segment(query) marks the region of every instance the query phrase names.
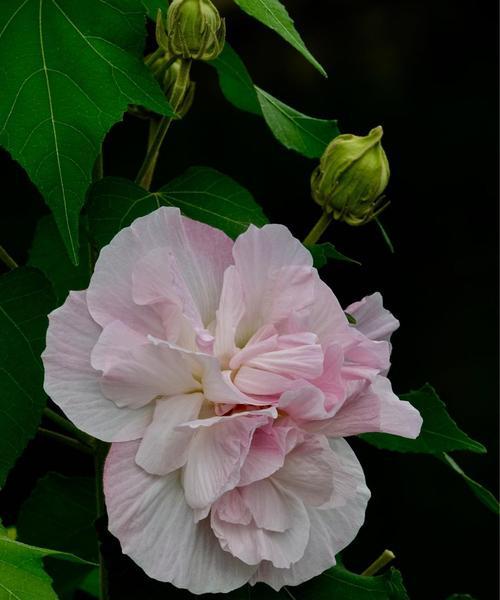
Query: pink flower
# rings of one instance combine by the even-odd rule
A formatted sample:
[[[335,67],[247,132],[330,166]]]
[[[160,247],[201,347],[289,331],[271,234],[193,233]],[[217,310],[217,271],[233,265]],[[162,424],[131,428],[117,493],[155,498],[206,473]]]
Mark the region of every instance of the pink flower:
[[[63,306],[51,314],[44,359],[46,392],[81,430],[112,444],[105,466],[104,483],[110,530],[120,540],[123,550],[152,577],[198,593],[227,592],[244,584],[264,581],[274,588],[301,583],[335,564],[335,555],[353,540],[362,524],[369,495],[362,469],[344,437],[365,432],[381,431],[416,438],[422,422],[418,412],[393,394],[389,380],[390,335],[399,324],[383,306],[378,293],[346,309],[357,318],[357,327],[350,326],[336,298],[312,266],[311,254],[282,226],[251,227],[233,243],[223,232],[182,217],[175,208],[161,208],[121,231],[101,253],[87,292],[72,292]]]

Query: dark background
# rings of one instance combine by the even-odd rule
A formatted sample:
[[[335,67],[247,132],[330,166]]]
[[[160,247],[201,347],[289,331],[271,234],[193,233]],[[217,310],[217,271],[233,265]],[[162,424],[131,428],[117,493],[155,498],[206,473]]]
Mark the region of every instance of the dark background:
[[[457,461],[472,477],[497,492],[498,357],[497,144],[497,10],[494,2],[383,0],[338,0],[331,2],[292,0],[285,2],[311,50],[329,72],[329,80],[323,79],[300,55],[273,33],[238,11],[230,1],[218,1],[228,20],[228,39],[244,59],[256,84],[308,115],[338,118],[341,131],[365,135],[372,126],[384,125],[384,144],[393,172],[387,195],[393,203],[382,219],[397,249],[392,256],[374,223],[357,229],[337,224],[324,236],[346,254],[362,261],[363,267],[340,264],[329,265],[322,274],[345,305],[377,289],[383,293],[386,305],[401,319],[401,328],[394,338],[392,380],[396,391],[404,392],[431,381],[460,426],[490,449],[486,456],[455,453]],[[348,567],[361,572],[385,547],[394,550],[412,599],[443,600],[453,592],[468,592],[479,600],[497,599],[497,520],[472,494],[463,481],[434,458],[388,454],[353,440],[373,493],[364,528],[344,557]],[[209,165],[229,174],[250,190],[272,220],[287,224],[298,238],[304,236],[320,214],[309,196],[309,176],[316,163],[282,148],[259,118],[239,112],[223,99],[211,68],[199,66],[194,71],[198,83],[196,101],[187,118],[172,129],[161,157],[155,183],[162,184],[193,164]],[[21,169],[4,153],[0,154],[1,180],[16,182],[4,199],[6,215],[0,230],[2,243],[19,262],[24,262],[37,219],[47,209]],[[15,519],[15,505],[28,493],[36,478],[48,468],[74,472],[72,453],[61,455],[57,448],[33,442],[8,484],[2,500]],[[128,118],[108,138],[105,157],[107,174],[131,176],[139,166],[144,151],[145,123]],[[85,473],[92,466],[82,461],[78,469]]]

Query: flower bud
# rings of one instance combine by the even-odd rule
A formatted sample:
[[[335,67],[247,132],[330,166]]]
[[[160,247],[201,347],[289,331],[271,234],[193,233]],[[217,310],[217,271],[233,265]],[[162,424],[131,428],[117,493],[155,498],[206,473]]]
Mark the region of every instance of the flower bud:
[[[381,196],[389,181],[390,173],[388,161],[381,144],[383,131],[381,126],[371,130],[367,136],[358,136],[350,134],[339,135],[329,144],[311,178],[312,197],[327,213],[331,213],[334,219],[343,221],[351,225],[362,225],[373,219],[388,205]]]
[[[172,54],[183,58],[207,61],[213,60],[219,55],[223,48],[225,40],[225,22],[220,16],[217,9],[210,0],[173,0],[168,10],[167,23],[167,32],[169,49]]]

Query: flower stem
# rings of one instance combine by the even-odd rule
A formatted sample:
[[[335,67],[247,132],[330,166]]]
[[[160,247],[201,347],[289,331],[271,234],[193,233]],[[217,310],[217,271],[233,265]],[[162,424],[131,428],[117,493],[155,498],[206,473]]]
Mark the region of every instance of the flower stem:
[[[10,269],[14,269],[18,267],[18,265],[16,261],[12,258],[2,246],[0,246],[0,260]]]
[[[148,144],[148,149],[145,158],[136,178],[136,183],[148,191],[150,189],[161,146],[173,120],[173,117],[162,117],[157,126],[154,135]],[[178,112],[190,83],[189,75],[191,64],[191,60],[187,59],[180,59],[180,70],[170,98],[170,103],[174,112]]]
[[[101,442],[96,442],[95,450],[95,469],[97,520],[101,519],[106,516],[106,511],[103,487],[103,476],[104,464],[108,449],[108,444]],[[102,551],[102,544],[100,540],[98,541],[99,563],[100,600],[109,600],[109,584],[107,571]]]
[[[326,230],[332,221],[332,217],[324,210],[320,218],[303,241],[306,246],[315,244],[320,238]]]
[[[383,568],[387,565],[394,560],[395,556],[393,552],[389,550],[384,550],[384,552],[370,565],[360,574],[363,576],[372,576],[376,574]]]
[[[79,441],[62,434],[40,427],[39,426],[38,432],[46,437],[63,444],[74,449],[84,453],[92,455],[93,453],[92,449],[88,446],[84,444]]]

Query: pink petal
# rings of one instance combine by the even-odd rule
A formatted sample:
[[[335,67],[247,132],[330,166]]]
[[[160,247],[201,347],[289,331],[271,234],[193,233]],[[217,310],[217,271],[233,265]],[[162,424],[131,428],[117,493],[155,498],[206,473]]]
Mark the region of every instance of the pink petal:
[[[353,452],[344,440],[335,440],[331,444],[339,465],[334,474],[334,488],[349,489],[351,494],[333,508],[324,509],[318,508],[309,508],[310,528],[309,541],[302,558],[287,569],[277,568],[268,562],[262,562],[249,583],[254,584],[263,581],[277,591],[285,585],[298,585],[320,574],[335,563],[335,556],[351,543],[364,521],[366,507],[370,494],[366,487],[363,472]],[[350,482],[346,486],[346,479]]]
[[[231,523],[242,525],[249,525],[253,518],[252,514],[243,500],[239,487],[232,490],[224,494],[214,505],[214,510],[217,510],[219,517],[224,521]]]
[[[240,391],[245,394],[266,396],[276,394],[280,394],[293,386],[293,380],[279,374],[273,373],[259,369],[252,368],[247,366],[243,366],[238,370],[234,379],[234,383]]]
[[[255,571],[255,567],[248,566],[221,549],[207,519],[195,523],[192,510],[186,503],[178,471],[162,477],[147,474],[133,461],[139,447],[137,442],[121,444],[113,444],[105,464],[104,477],[104,488],[109,519],[109,529],[120,541],[123,552],[131,557],[150,577],[188,590],[195,594],[208,593],[226,593],[243,585]]]
[[[165,475],[183,466],[187,459],[188,447],[194,432],[187,430],[177,430],[176,427],[180,424],[197,418],[199,414],[204,398],[199,392],[191,394],[174,396],[157,400],[152,421],[145,432],[136,456],[136,463],[149,473],[159,475]]]
[[[107,398],[114,401],[117,406],[129,406],[135,408],[143,406],[151,402],[156,396],[171,396],[201,391],[201,383],[193,378],[191,364],[186,358],[184,353],[166,344],[157,345],[149,341],[144,344],[131,349],[126,357],[111,364],[103,373],[101,384],[102,391]]]
[[[94,369],[104,371],[123,360],[129,358],[131,350],[147,343],[147,338],[142,334],[132,329],[120,321],[114,321],[106,325],[100,334],[91,352],[91,364]]]
[[[313,343],[312,344],[292,346],[261,354],[247,361],[245,365],[251,368],[260,369],[269,373],[273,373],[282,375],[291,379],[313,379],[319,377],[323,370],[323,352],[321,346]]]
[[[174,343],[178,343],[187,347],[193,347],[195,331],[203,331],[204,329],[200,313],[182,277],[176,273],[175,259],[168,247],[163,246],[152,250],[136,263],[132,271],[132,297],[134,302],[141,307],[149,307],[157,313],[161,321],[165,333],[161,336]]]
[[[307,506],[322,506],[330,501],[334,493],[334,478],[335,456],[331,449],[325,436],[308,434],[302,443],[298,444],[286,457],[283,467],[273,475],[274,479],[280,483],[284,489],[302,499]]]
[[[379,376],[366,390],[354,395],[346,400],[342,407],[330,421],[326,423],[322,431],[326,436],[343,437],[370,432],[383,432],[414,439],[419,435],[422,423],[422,419],[419,413],[410,403],[400,400],[393,392],[390,382],[387,378]]]
[[[263,561],[269,561],[276,567],[287,568],[302,557],[309,538],[309,520],[307,512],[302,502],[269,481],[265,480],[241,489],[240,492],[250,510],[254,515],[254,521],[246,526],[223,521],[215,505],[211,513],[211,523],[213,531],[218,538],[222,548],[246,563],[256,565]],[[258,521],[266,524],[277,523],[280,528],[289,525],[284,531],[274,531],[259,527],[255,522],[255,514]],[[249,489],[255,486],[255,492],[251,493]]]
[[[270,531],[283,532],[290,528],[293,524],[289,510],[289,500],[288,495],[289,489],[285,495],[281,489],[272,479],[262,479],[239,489],[244,502],[251,512],[255,525],[259,528]]]
[[[256,405],[269,404],[269,402],[252,398],[244,394],[236,387],[231,379],[231,373],[228,371],[221,372],[219,361],[214,357],[201,352],[192,352],[178,347],[166,341],[149,336],[149,339],[153,345],[170,349],[177,353],[184,358],[189,365],[190,371],[201,383],[201,387],[206,399],[214,403],[234,405],[237,404],[243,404]]]
[[[360,301],[354,303],[347,307],[346,312],[352,315],[357,320],[356,327],[359,331],[372,340],[382,341],[389,341],[392,333],[399,327],[399,321],[387,310],[383,306],[383,302],[381,293],[377,292],[364,298]]]
[[[230,358],[237,350],[235,340],[237,328],[244,313],[243,293],[240,279],[237,271],[234,266],[229,266],[224,273],[224,281],[219,306],[216,317],[216,328],[214,349],[214,353],[218,358],[224,369],[228,367]]]
[[[323,391],[317,387],[305,381],[300,386],[284,392],[279,399],[278,407],[293,419],[297,423],[301,425],[309,423],[311,421],[323,420],[330,417],[325,407],[326,401]]]
[[[183,483],[187,502],[192,508],[201,509],[211,504],[224,493],[236,487],[239,481],[241,468],[248,454],[252,439],[256,429],[269,423],[275,418],[276,413],[275,409],[235,414],[227,417],[215,417],[208,419],[203,419],[183,425],[182,428],[198,429],[189,446],[188,459],[183,472]]]
[[[262,428],[255,431],[249,451],[245,461],[241,469],[239,485],[244,486],[259,480],[267,478],[283,466],[286,454],[289,449],[289,445],[297,439],[298,432],[294,428],[279,426],[276,425],[268,429]]]
[[[346,387],[343,376],[344,354],[340,345],[334,344],[330,344],[326,349],[324,356],[324,369],[322,374],[310,383],[321,389],[325,396],[325,410],[327,414],[332,415],[341,406],[345,399],[346,395]]]
[[[247,343],[247,344],[232,357],[229,364],[230,369],[235,370],[239,368],[246,362],[264,353],[270,352],[278,349],[278,336],[275,327],[272,325],[268,325],[261,327],[257,332]]]
[[[374,341],[353,330],[356,335],[356,340],[348,347],[344,349],[344,357],[345,359],[342,371],[344,378],[349,379],[363,379],[367,381],[372,381],[380,374],[386,374],[390,367],[390,361],[391,347],[389,343],[385,341]]]
[[[267,225],[260,229],[252,226],[236,240],[233,249],[234,262],[241,279],[246,310],[238,331],[239,341],[238,345],[242,346],[263,324],[276,322],[288,316],[290,312],[309,306],[313,300],[313,285],[315,272],[312,268],[312,259],[310,253],[292,236],[287,228],[280,225]]]
[[[179,209],[163,207],[144,217],[138,219],[129,227],[122,230],[100,254],[88,291],[89,310],[96,321],[103,326],[114,320],[120,320],[138,331],[165,338],[164,326],[160,314],[150,305],[139,306],[133,299],[133,284],[132,275],[137,264],[151,252],[161,248],[167,248],[179,272],[204,324],[208,324],[214,319],[219,300],[224,270],[233,262],[231,253],[232,241],[222,232],[204,224],[181,217]]]
[[[317,334],[321,344],[325,348],[332,344],[339,344],[343,347],[349,344],[353,337],[353,333],[354,329],[349,326],[344,312],[332,290],[322,281],[318,277],[315,279],[314,296],[314,302],[310,310],[309,323],[308,330]]]
[[[123,441],[136,439],[142,435],[152,417],[152,407],[146,407],[138,410],[120,409],[111,401],[103,396],[100,385],[100,373],[91,366],[90,358],[92,350],[101,333],[101,327],[94,322],[88,312],[85,292],[71,292],[63,306],[51,313],[47,335],[47,346],[42,356],[45,369],[44,390],[78,428],[91,435],[105,441]]]

